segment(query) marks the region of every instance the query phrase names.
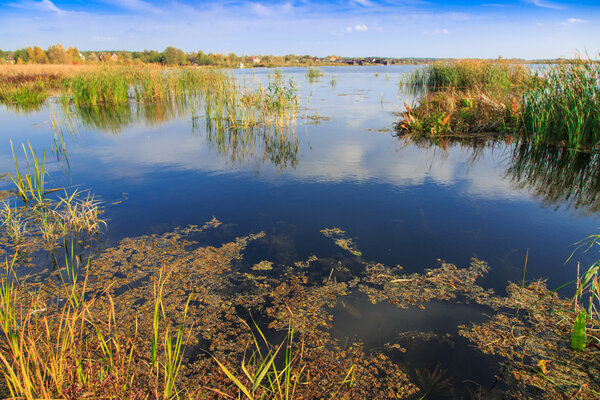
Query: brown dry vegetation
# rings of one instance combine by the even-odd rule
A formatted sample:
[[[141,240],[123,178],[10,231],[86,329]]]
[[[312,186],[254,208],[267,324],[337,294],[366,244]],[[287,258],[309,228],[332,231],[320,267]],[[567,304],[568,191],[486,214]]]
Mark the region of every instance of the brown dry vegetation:
[[[87,65],[71,65],[49,64],[28,64],[18,65],[0,65],[0,83],[11,83],[15,84],[39,80],[46,80],[50,81],[59,80],[83,71],[88,71],[99,68],[101,66]]]

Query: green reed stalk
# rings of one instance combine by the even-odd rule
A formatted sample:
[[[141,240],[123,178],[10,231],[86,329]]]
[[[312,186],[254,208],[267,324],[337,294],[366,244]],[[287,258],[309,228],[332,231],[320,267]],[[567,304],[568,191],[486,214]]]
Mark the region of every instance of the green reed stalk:
[[[522,126],[526,137],[538,143],[547,142],[554,143],[561,142],[572,148],[587,147],[594,147],[599,144],[600,136],[600,66],[597,62],[590,60],[580,60],[572,63],[556,65],[538,73],[533,80],[530,88],[523,97],[523,117]]]
[[[11,179],[15,186],[17,195],[23,202],[27,206],[45,208],[45,178],[47,173],[45,169],[45,151],[43,152],[41,162],[29,142],[28,145],[30,152],[29,156],[26,146],[22,144],[24,154],[26,159],[27,169],[27,173],[23,175],[20,169],[17,155],[14,151],[12,140],[10,138],[11,150],[15,165],[16,176],[10,175]],[[31,170],[30,157],[33,164],[33,171]]]

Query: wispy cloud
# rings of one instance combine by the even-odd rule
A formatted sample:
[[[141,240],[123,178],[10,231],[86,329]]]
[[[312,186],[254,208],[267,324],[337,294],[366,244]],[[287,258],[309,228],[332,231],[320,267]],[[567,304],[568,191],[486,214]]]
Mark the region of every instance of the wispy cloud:
[[[92,35],[92,40],[97,41],[110,41],[114,39],[113,37],[107,36],[100,36],[94,35],[93,37]]]
[[[24,1],[16,3],[8,3],[8,5],[17,8],[27,9],[29,10],[45,12],[50,12],[58,14],[63,14],[66,12],[56,6],[52,1],[48,0],[43,0],[39,1]]]
[[[365,7],[373,6],[374,5],[371,1],[367,0],[353,0],[352,2],[353,4]]]
[[[580,24],[584,24],[588,22],[589,21],[577,18],[570,18],[560,24],[563,26],[568,26]]]
[[[564,9],[566,7],[564,5],[544,0],[524,0],[528,3],[530,3],[538,7],[553,9],[560,10],[560,9]]]
[[[162,10],[148,2],[141,0],[102,0],[107,4],[113,5],[123,9],[136,12],[149,13],[160,14]]]

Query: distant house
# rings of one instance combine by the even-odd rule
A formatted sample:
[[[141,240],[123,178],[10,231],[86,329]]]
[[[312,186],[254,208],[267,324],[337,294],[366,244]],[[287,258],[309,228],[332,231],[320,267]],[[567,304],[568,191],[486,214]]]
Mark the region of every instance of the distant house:
[[[7,59],[8,63],[11,64],[15,64],[14,53],[12,52],[8,54]]]
[[[261,58],[260,57],[252,56],[248,59],[252,62],[252,63],[257,64],[261,62]]]
[[[243,62],[240,62],[239,68],[241,69],[245,67],[244,66]]]
[[[113,53],[111,56],[111,58],[113,62],[117,62],[118,61],[118,57],[116,53]]]

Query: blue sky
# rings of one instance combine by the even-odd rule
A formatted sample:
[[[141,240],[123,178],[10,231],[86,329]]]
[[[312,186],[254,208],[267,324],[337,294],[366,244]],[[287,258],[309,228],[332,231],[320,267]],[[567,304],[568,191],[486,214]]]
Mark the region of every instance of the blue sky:
[[[596,58],[600,49],[600,1],[563,2],[546,0],[483,1],[353,0],[245,1],[131,0],[63,1],[55,0],[0,0],[0,49],[13,49],[37,44],[45,48],[58,42],[85,50],[114,49],[142,50],[149,49],[161,50],[170,45],[189,51],[197,51],[245,54],[296,54],[358,56],[421,57],[504,57],[539,58],[572,57],[578,50]]]

